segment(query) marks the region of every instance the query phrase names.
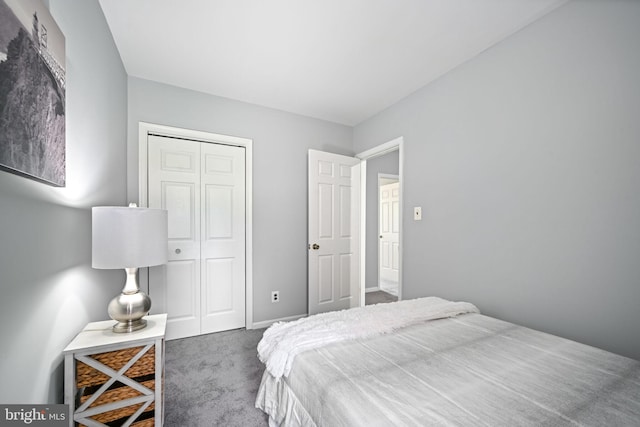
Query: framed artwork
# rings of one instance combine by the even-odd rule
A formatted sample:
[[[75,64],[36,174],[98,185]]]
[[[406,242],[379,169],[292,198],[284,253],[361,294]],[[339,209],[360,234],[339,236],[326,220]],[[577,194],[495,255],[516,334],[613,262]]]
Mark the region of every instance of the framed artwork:
[[[0,169],[52,185],[61,187],[65,186],[66,155],[65,132],[65,38],[48,10],[40,0],[0,0]]]

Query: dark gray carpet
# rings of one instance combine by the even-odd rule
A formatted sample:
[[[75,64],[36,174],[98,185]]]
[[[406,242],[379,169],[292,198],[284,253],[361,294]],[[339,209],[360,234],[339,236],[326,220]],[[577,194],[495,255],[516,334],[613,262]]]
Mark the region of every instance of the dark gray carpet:
[[[165,351],[165,427],[243,426],[241,427],[268,426],[267,415],[254,407],[255,399],[264,367],[257,357],[257,345],[265,330],[248,330],[241,329],[176,340],[167,341]]]
[[[365,305],[369,305],[381,303],[395,302],[398,298],[393,295],[383,291],[377,291],[373,292],[367,292],[365,295]]]
[[[165,355],[165,427],[199,427],[220,426],[263,427],[268,425],[267,416],[261,411],[254,407],[256,395],[265,366],[257,359],[257,345],[265,329],[255,330],[235,330],[169,341],[166,342]],[[382,291],[377,291],[365,294],[366,305],[396,301],[397,297]]]

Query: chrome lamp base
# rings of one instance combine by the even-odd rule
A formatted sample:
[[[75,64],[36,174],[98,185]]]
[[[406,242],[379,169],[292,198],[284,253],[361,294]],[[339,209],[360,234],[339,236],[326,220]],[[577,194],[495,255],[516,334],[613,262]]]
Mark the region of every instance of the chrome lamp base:
[[[146,320],[142,319],[149,311],[151,307],[151,299],[143,292],[139,290],[136,277],[138,268],[126,268],[127,279],[123,290],[121,294],[112,299],[108,306],[108,312],[110,317],[118,322],[113,328],[113,332],[120,333],[128,333],[145,328],[147,324]]]
[[[112,331],[118,333],[128,333],[145,328],[147,325],[146,319],[138,319],[136,320],[128,321],[124,322],[120,322],[120,321],[113,326]]]

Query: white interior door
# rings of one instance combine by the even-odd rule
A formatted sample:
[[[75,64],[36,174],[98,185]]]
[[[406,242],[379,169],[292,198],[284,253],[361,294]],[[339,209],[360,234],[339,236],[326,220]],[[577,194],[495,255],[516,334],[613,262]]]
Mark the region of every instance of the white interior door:
[[[244,187],[245,183],[244,148],[158,136],[148,135],[148,206],[168,210],[169,234],[169,262],[165,265],[149,269],[149,293],[152,299],[152,313],[168,313],[167,340],[245,326],[245,206]]]
[[[360,305],[359,272],[360,171],[360,160],[356,158],[313,150],[309,150],[308,181],[309,248],[308,253],[309,276],[308,280],[309,314],[344,309]]]
[[[397,296],[398,292],[399,266],[399,208],[400,204],[399,189],[399,182],[379,186],[379,288],[385,291]]]

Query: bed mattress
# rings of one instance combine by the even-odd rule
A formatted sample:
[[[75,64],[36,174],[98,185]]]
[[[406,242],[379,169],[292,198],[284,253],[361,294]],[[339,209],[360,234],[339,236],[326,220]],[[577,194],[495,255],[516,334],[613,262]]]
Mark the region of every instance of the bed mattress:
[[[640,362],[585,345],[475,313],[412,324],[395,332],[365,338],[333,343],[298,354],[293,362],[289,375],[275,379],[266,369],[255,404],[268,414],[272,426],[506,426],[640,426]]]

